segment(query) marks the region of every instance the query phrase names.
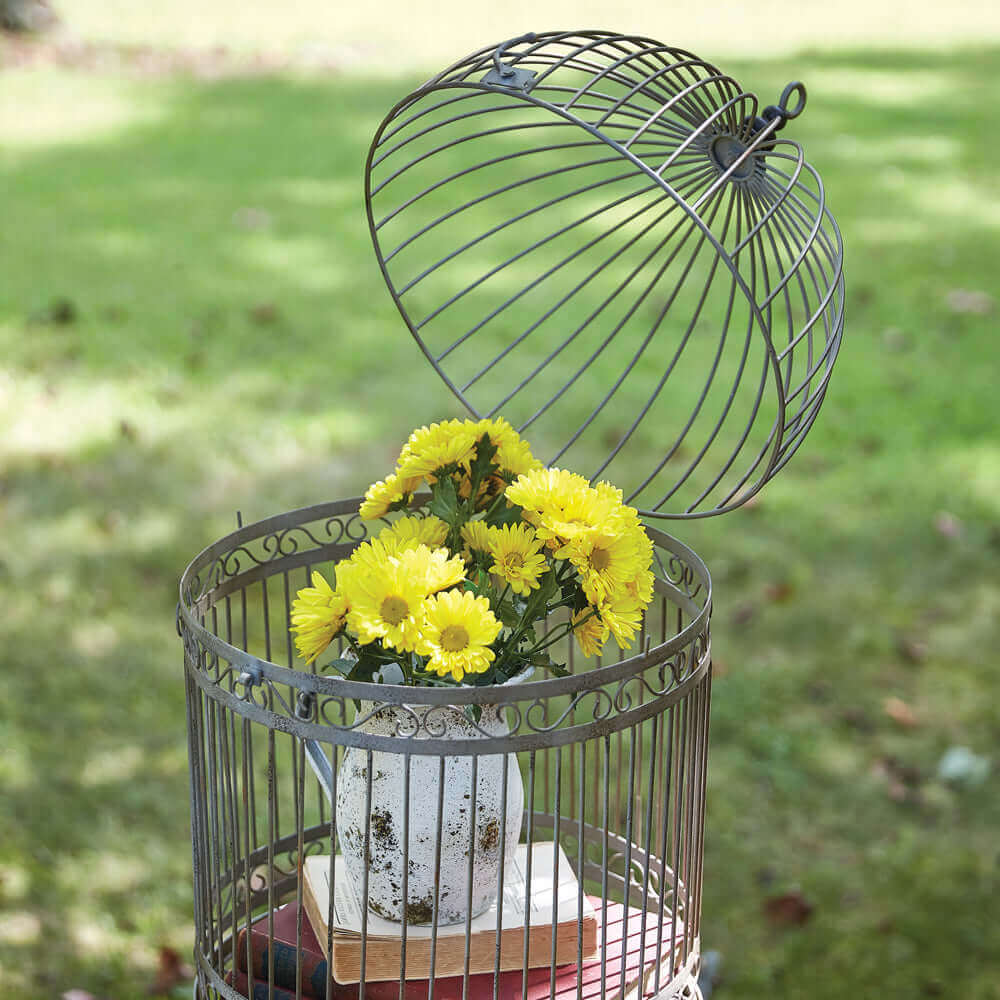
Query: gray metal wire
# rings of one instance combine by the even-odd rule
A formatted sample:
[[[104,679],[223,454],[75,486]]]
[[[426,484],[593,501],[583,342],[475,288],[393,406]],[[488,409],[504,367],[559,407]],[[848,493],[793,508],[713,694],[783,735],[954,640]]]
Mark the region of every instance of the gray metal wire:
[[[570,648],[555,651],[571,668],[571,675],[497,688],[414,688],[352,682],[310,670],[295,659],[286,628],[292,599],[314,568],[327,570],[366,537],[368,525],[357,516],[358,499],[305,508],[240,528],[200,553],[183,575],[177,625],[184,645],[190,768],[198,998],[240,997],[226,980],[253,958],[238,952],[239,935],[263,917],[273,954],[273,912],[284,901],[303,902],[301,867],[306,857],[338,850],[344,836],[323,784],[336,782],[347,753],[368,754],[367,793],[372,796],[372,753],[400,755],[405,764],[403,815],[394,818],[408,845],[407,824],[414,808],[408,775],[417,760],[444,761],[464,754],[477,763],[503,753],[506,767],[520,769],[526,802],[522,842],[560,842],[581,880],[577,920],[587,891],[606,909],[614,902],[629,904],[659,959],[648,969],[648,990],[660,997],[697,997],[705,778],[710,685],[710,580],[696,555],[663,532],[650,530],[656,549],[656,592],[634,655],[588,663]],[[502,704],[510,733],[462,740],[439,738],[434,720],[468,705]],[[413,723],[381,736],[363,724],[372,713],[354,708],[354,698],[380,706],[407,706]],[[326,997],[365,996],[366,980],[347,988],[327,977]],[[621,995],[625,975],[607,973],[599,991],[603,1000]],[[274,964],[255,982],[265,995],[276,984]],[[329,777],[319,780],[309,758],[320,753]],[[393,992],[405,996],[405,950]],[[444,781],[438,781],[437,804],[440,839]],[[490,980],[499,988],[500,951]],[[520,975],[528,975],[527,934]],[[470,975],[466,964],[461,995],[468,993]],[[577,962],[582,959],[582,935],[577,939]],[[431,949],[439,938],[434,924]]]
[[[626,486],[627,500],[651,518],[695,517],[733,509],[758,491],[791,458],[816,418],[840,344],[844,321],[843,245],[820,179],[796,143],[776,133],[806,102],[802,84],[789,84],[780,104],[758,113],[757,98],[711,64],[682,50],[645,38],[598,31],[545,33],[483,48],[428,81],[392,108],[373,138],[366,167],[366,204],[375,251],[391,295],[421,349],[452,391],[475,416],[504,415],[535,442],[548,460]]]

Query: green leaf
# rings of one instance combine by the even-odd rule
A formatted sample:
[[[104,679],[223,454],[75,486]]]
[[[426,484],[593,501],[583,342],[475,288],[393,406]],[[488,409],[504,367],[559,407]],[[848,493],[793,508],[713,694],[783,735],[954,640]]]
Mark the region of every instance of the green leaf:
[[[491,440],[488,434],[484,433],[476,445],[476,456],[470,467],[470,477],[472,482],[478,485],[494,470],[498,470],[498,466],[494,460],[498,448]]]
[[[437,480],[432,489],[432,498],[428,505],[428,510],[450,525],[454,525],[459,517],[459,508],[457,492],[454,483],[450,477],[444,477]]]
[[[559,590],[555,572],[550,570],[541,578],[539,588],[532,592],[529,598],[523,615],[528,620],[536,620],[544,617],[547,603],[554,597]]]
[[[496,527],[501,527],[505,525],[515,525],[522,522],[522,518],[523,508],[517,506],[509,507],[505,504],[500,504],[497,508],[488,514],[484,519],[489,526]]]
[[[521,620],[521,616],[510,601],[504,601],[496,610],[496,615],[504,626],[512,629],[517,627]]]
[[[534,654],[528,658],[528,662],[533,666],[541,668],[559,677],[569,676],[570,672],[566,669],[565,665],[553,662],[547,652],[540,652]]]
[[[480,721],[482,713],[482,707],[477,704],[469,704],[464,707],[464,713],[469,719],[475,723]]]
[[[356,661],[352,659],[338,658],[326,664],[322,669],[335,671],[345,677],[349,676],[356,664]]]
[[[350,680],[369,682],[373,682],[375,675],[385,665],[386,660],[373,651],[363,648],[361,654],[351,669],[345,676]]]

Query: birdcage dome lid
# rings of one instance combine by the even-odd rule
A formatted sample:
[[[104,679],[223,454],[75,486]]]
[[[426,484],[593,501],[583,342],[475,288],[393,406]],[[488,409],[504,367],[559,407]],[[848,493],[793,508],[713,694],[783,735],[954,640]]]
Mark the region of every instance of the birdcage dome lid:
[[[818,414],[841,342],[844,320],[843,244],[819,175],[805,159],[801,145],[777,132],[805,107],[805,86],[790,83],[778,104],[761,109],[756,97],[715,66],[683,50],[642,37],[592,31],[532,34],[486,47],[459,61],[409,94],[390,111],[374,135],[366,166],[366,204],[376,256],[393,299],[420,348],[446,384],[475,417],[503,416],[526,435],[543,461],[615,483],[645,516],[661,518],[697,517],[732,510],[757,493],[797,450]]]

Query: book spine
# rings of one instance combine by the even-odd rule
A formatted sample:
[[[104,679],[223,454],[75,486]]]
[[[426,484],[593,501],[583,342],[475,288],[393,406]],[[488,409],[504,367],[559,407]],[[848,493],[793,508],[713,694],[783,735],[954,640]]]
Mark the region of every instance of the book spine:
[[[226,982],[252,1000],[272,1000],[272,996],[267,982],[255,981],[252,988],[245,972],[241,972],[235,975],[231,973],[226,977]],[[296,1000],[295,990],[289,991],[275,985],[273,989],[273,1000]],[[309,995],[302,992],[303,1000]]]
[[[301,984],[303,998],[326,998],[327,963],[324,958],[301,951]],[[295,946],[276,940],[273,945],[274,979],[275,986],[294,992],[296,987],[297,954]],[[253,975],[259,980],[268,981],[270,960],[268,934],[253,929],[251,933],[251,953]],[[244,973],[248,972],[247,966],[246,929],[240,931],[237,950],[239,968]]]

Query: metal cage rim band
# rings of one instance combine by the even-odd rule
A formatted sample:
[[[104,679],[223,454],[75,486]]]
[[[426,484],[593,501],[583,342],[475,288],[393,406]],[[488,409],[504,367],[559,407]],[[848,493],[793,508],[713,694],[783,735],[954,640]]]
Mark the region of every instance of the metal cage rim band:
[[[698,577],[704,592],[702,607],[688,597],[692,619],[684,628],[667,639],[614,664],[596,667],[574,675],[527,682],[511,687],[497,686],[442,688],[377,684],[315,674],[279,665],[235,647],[199,623],[189,601],[189,586],[198,571],[210,566],[218,557],[249,541],[266,536],[278,526],[286,528],[337,515],[328,513],[333,506],[340,514],[356,511],[357,499],[301,508],[288,514],[267,518],[239,529],[203,550],[188,566],[181,578],[178,619],[202,645],[234,666],[307,693],[364,699],[393,704],[408,702],[422,705],[477,704],[502,704],[563,695],[592,690],[604,684],[624,680],[641,672],[690,643],[705,632],[712,608],[711,578],[703,561],[685,545],[659,529],[647,527],[651,539],[682,560]],[[673,587],[678,597],[684,596]]]
[[[272,730],[287,733],[301,739],[375,752],[389,753],[404,756],[484,756],[528,751],[570,745],[633,728],[676,705],[704,680],[711,666],[711,644],[707,641],[695,665],[683,679],[657,696],[628,708],[616,707],[615,713],[599,719],[555,728],[519,731],[503,737],[465,739],[372,735],[363,730],[283,715],[226,689],[207,676],[185,657],[185,665],[195,685],[210,698],[242,718],[259,723]],[[501,688],[482,687],[457,690],[487,693],[488,700],[471,704],[499,705],[498,700],[488,694]],[[455,699],[455,704],[447,703],[435,707],[457,709],[459,703]],[[583,697],[601,689],[587,688],[579,692]],[[381,706],[393,705],[393,700],[375,699]],[[406,692],[426,689],[402,687],[395,690]],[[540,698],[535,698],[528,710],[540,704]],[[388,689],[390,685],[364,685],[370,687]]]

